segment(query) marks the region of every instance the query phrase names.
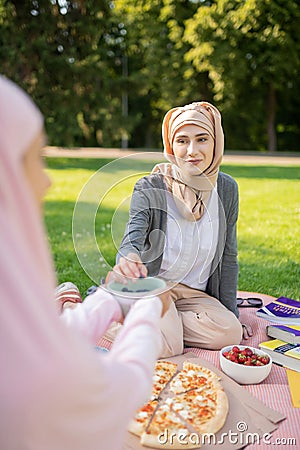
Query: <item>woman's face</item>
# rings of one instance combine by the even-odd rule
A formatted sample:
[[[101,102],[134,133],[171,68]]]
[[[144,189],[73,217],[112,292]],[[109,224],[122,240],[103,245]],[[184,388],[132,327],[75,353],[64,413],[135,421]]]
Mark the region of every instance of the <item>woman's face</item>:
[[[36,201],[38,206],[41,206],[44,196],[47,190],[51,186],[51,182],[46,172],[43,160],[41,154],[41,150],[45,144],[45,135],[42,130],[37,136],[28,149],[24,155],[23,160],[23,164],[25,175],[31,188],[34,197]]]
[[[192,174],[198,174],[203,172],[212,164],[214,153],[214,140],[210,134],[203,128],[197,125],[192,124],[190,125],[185,125],[178,130],[175,134],[173,142],[173,150],[178,166]]]

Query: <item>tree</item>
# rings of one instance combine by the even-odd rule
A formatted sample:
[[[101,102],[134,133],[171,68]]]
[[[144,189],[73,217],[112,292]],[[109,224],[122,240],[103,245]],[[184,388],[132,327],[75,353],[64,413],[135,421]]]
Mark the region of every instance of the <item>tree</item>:
[[[182,41],[185,20],[193,15],[197,9],[197,4],[188,0],[119,0],[114,2],[115,6],[114,13],[124,25],[127,32],[125,40],[129,71],[127,84],[129,99],[129,114],[134,116],[135,125],[131,131],[131,146],[161,147],[161,124],[163,116],[169,108],[202,98],[204,91],[208,98],[207,77],[201,73],[188,80],[186,75],[191,65],[185,61],[185,52],[191,47]]]
[[[299,116],[300,80],[298,76],[299,70],[300,39],[297,30],[300,12],[296,0],[264,0],[118,0],[40,0],[10,1],[0,0],[0,56],[1,72],[14,80],[32,95],[44,114],[50,144],[62,146],[119,146],[121,142],[132,147],[161,148],[161,121],[168,108],[197,100],[206,100],[214,103],[222,112],[226,134],[226,148],[275,150],[277,144],[280,149],[299,150],[300,123]]]
[[[269,0],[262,2],[258,0],[216,0],[216,2],[205,6],[200,6],[194,16],[187,21],[184,38],[193,48],[187,53],[187,59],[192,62],[197,71],[202,72],[208,71],[213,84],[215,99],[223,104],[225,114],[229,111],[241,111],[248,124],[249,136],[252,127],[252,145],[263,148],[267,142],[268,151],[275,151],[277,147],[276,142],[276,115],[278,98],[285,92],[290,90],[299,93],[299,83],[298,78],[300,62],[299,57],[300,45],[299,34],[297,30],[297,23],[299,23],[300,13],[297,1]],[[244,105],[244,109],[237,108],[241,101]],[[265,130],[261,129],[260,123],[265,123]],[[253,118],[256,114],[255,126],[253,130]]]
[[[119,144],[120,134],[121,100],[118,94],[121,90],[121,82],[118,75],[119,68],[111,57],[108,37],[117,32],[113,22],[111,4],[105,0],[99,1],[34,0],[22,2],[0,2],[0,57],[2,72],[22,86],[35,100],[44,114],[50,143],[54,145],[74,146],[114,145]],[[115,117],[114,124],[110,118]]]

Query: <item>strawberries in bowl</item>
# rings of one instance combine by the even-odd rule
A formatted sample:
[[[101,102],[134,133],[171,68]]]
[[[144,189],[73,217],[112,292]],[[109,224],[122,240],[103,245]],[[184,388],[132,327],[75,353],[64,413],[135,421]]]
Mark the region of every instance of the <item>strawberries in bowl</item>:
[[[220,362],[221,368],[225,374],[232,378],[240,384],[257,384],[264,380],[270,373],[272,365],[272,361],[269,355],[263,352],[262,350],[247,346],[237,345],[232,346],[228,346],[221,349],[220,354]]]
[[[230,361],[249,366],[263,366],[268,364],[271,358],[267,355],[261,355],[256,353],[255,350],[249,347],[243,348],[238,347],[240,346],[233,346],[231,349],[222,353],[223,356]]]

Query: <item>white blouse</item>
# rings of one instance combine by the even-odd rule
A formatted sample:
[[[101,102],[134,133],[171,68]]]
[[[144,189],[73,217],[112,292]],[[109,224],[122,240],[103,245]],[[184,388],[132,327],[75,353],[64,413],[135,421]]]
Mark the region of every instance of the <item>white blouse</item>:
[[[217,186],[215,186],[212,192],[204,214],[199,221],[188,221],[181,215],[177,207],[171,194],[167,194],[167,224],[165,240],[165,245],[162,263],[159,275],[170,281],[179,282],[196,289],[205,290],[210,273],[211,266],[216,250],[218,238],[219,224],[219,216]]]

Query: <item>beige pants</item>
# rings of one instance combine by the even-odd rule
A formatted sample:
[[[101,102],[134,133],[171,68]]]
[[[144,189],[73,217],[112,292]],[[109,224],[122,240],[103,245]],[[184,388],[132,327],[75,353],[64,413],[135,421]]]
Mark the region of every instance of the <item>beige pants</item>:
[[[221,348],[226,345],[237,344],[241,341],[242,335],[242,327],[237,317],[216,299],[209,296],[204,292],[179,284],[170,290],[170,292],[173,302],[167,312],[161,320],[162,343],[163,343],[160,357],[168,357],[183,353],[184,346],[197,347],[207,349],[216,350]],[[120,327],[113,325],[108,331],[105,336],[108,340],[113,341]]]
[[[207,349],[216,350],[221,348],[226,345],[237,344],[241,341],[242,335],[242,327],[239,321],[234,314],[225,307],[216,299],[209,296],[204,292],[180,284],[170,290],[171,295],[174,302],[173,303],[161,321],[161,328],[163,339],[162,357],[165,357],[183,353],[183,346],[197,347]]]

